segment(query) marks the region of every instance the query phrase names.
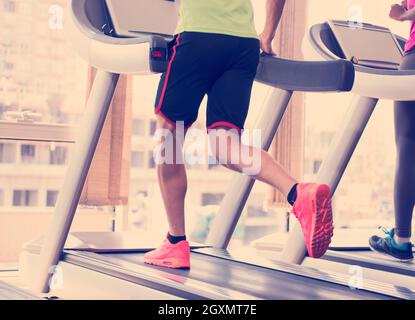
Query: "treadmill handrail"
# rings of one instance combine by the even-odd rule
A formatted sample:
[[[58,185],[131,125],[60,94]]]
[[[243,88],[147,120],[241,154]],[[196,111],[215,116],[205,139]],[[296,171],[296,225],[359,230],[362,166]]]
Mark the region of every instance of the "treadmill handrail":
[[[281,89],[290,91],[313,92],[348,92],[353,88],[355,77],[355,68],[351,62],[343,59],[338,59],[335,61],[297,61],[284,59],[262,54],[256,78],[256,81]],[[284,73],[284,77],[279,76]]]

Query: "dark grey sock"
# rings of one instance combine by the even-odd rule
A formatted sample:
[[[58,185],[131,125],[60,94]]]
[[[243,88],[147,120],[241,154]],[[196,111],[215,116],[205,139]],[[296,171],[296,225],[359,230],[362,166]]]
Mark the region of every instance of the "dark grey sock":
[[[169,239],[170,243],[175,244],[180,243],[178,242],[184,241],[186,240],[186,236],[185,235],[183,236],[172,236],[169,232],[168,237],[168,241]]]
[[[297,188],[298,184],[295,184],[291,189],[291,190],[288,195],[287,197],[287,201],[293,206],[297,198]]]

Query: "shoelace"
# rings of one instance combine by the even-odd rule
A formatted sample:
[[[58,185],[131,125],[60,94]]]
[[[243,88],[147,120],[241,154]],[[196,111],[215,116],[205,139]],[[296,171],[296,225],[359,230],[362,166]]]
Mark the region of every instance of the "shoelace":
[[[390,237],[392,237],[394,233],[392,231],[393,229],[389,231],[390,230],[388,230],[384,227],[383,226],[379,226],[378,229],[384,232],[384,233]]]
[[[393,239],[394,233],[394,229],[388,230],[384,227],[383,226],[379,226],[378,229],[382,231],[387,235],[388,235],[389,238]],[[409,243],[411,248],[414,247],[415,247],[415,245],[411,243]]]

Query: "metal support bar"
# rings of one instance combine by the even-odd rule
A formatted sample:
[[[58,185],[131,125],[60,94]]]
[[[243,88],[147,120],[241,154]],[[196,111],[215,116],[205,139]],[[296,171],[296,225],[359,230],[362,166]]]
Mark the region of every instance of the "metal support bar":
[[[324,161],[318,173],[317,181],[329,185],[333,196],[355,150],[365,129],[378,102],[379,99],[355,96],[351,106],[341,127],[337,133],[328,155]],[[287,241],[282,254],[282,261],[290,263],[301,264],[307,252],[303,235],[300,224],[296,223]]]
[[[99,70],[96,75],[95,80],[88,101],[85,113],[80,126],[81,130],[67,171],[63,186],[60,191],[55,210],[54,216],[42,247],[37,273],[38,277],[35,281],[34,286],[34,291],[47,293],[49,290],[49,279],[53,274],[54,268],[58,263],[71,227],[73,220],[83,188],[105,121],[116,87],[119,78],[119,74],[114,74]]]
[[[223,200],[208,237],[207,243],[213,247],[226,249],[233,234],[255,182],[251,177],[240,174],[236,174]],[[261,147],[268,152],[292,96],[293,92],[272,88],[268,95],[262,111],[262,115],[256,127],[262,130],[261,135]]]

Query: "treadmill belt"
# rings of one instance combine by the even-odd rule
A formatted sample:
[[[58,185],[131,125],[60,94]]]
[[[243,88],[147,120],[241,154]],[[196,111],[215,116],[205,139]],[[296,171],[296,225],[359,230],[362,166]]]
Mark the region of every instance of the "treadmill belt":
[[[147,266],[147,269],[158,270],[167,275],[183,277],[236,291],[259,299],[276,300],[280,299],[299,300],[315,300],[326,299],[330,300],[343,299],[390,299],[391,297],[370,292],[350,289],[349,287],[278,271],[214,257],[196,253],[192,253],[191,259],[192,267],[190,270],[175,270],[152,266],[148,266],[143,263],[143,254],[104,254],[105,257],[116,259],[141,266]]]
[[[393,262],[401,266],[413,268],[415,272],[415,264],[413,261],[409,262],[399,262],[391,257],[374,252],[370,250],[355,250],[349,252],[353,254],[353,255],[379,260],[380,262],[385,261],[389,262]]]
[[[39,300],[41,299],[37,297],[26,292],[22,290],[12,286],[4,282],[0,281],[0,300]]]
[[[396,274],[400,274],[415,277],[415,262],[408,262],[406,263],[397,261],[388,256],[377,253],[370,250],[356,250],[354,251],[342,252],[332,251],[322,258],[325,260],[344,263],[352,265],[359,265],[366,268],[376,269],[389,272]]]

